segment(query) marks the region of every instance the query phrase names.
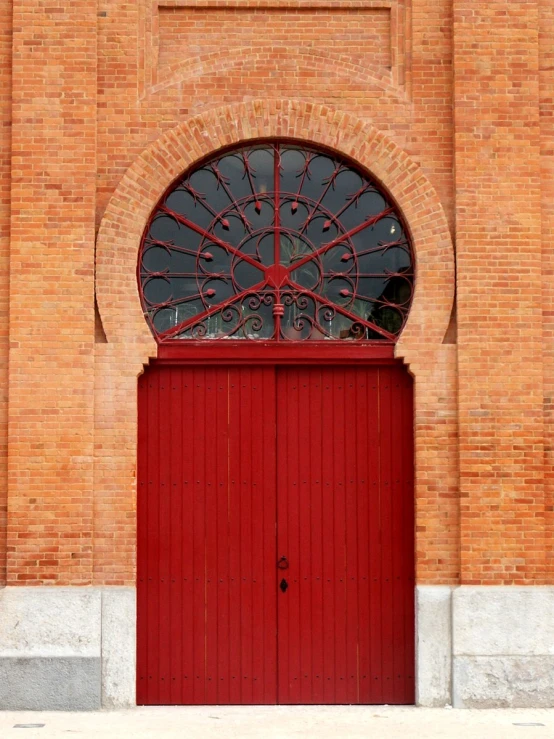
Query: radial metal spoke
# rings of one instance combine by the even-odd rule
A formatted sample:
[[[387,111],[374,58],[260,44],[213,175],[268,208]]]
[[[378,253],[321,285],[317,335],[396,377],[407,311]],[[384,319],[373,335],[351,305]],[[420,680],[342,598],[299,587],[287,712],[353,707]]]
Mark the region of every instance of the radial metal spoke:
[[[159,209],[161,212],[174,218],[182,224],[190,228],[210,242],[222,248],[226,251],[236,256],[254,266],[262,271],[264,270],[264,266],[260,263],[238,250],[227,242],[220,239],[214,234],[207,231],[184,216],[173,211],[163,204]]]

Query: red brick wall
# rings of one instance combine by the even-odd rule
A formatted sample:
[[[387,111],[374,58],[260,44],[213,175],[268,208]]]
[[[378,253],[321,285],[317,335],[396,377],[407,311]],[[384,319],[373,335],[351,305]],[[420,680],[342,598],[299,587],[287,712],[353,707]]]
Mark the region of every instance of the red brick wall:
[[[539,43],[540,57],[539,84],[541,167],[541,183],[542,283],[543,345],[544,373],[544,409],[545,461],[544,482],[545,486],[546,562],[546,577],[548,582],[554,581],[554,250],[547,247],[554,242],[554,5],[546,0],[541,0],[539,7]]]
[[[158,18],[158,69],[181,66],[184,60],[208,57],[208,63],[215,59],[220,63],[230,59],[236,63],[237,56],[270,55],[280,60],[279,75],[293,79],[302,85],[310,75],[294,63],[294,55],[289,59],[288,49],[310,51],[314,56],[331,52],[342,58],[347,65],[355,60],[360,66],[381,68],[385,72],[392,67],[391,48],[391,14],[389,8],[352,8],[347,12],[342,8],[297,8],[209,7],[186,7],[160,7]]]
[[[416,378],[417,578],[426,583],[552,582],[552,559],[545,551],[554,531],[552,433],[554,429],[553,256],[548,248],[554,219],[552,172],[552,3],[454,0],[173,0],[146,0],[61,3],[57,0],[14,0],[12,216],[10,323],[10,381],[8,582],[132,584],[134,575],[135,520],[136,376],[154,348],[140,328],[133,264],[147,205],[167,184],[167,173],[236,138],[283,132],[328,143],[378,168],[412,206],[413,231],[427,227],[429,243],[445,241],[435,213],[445,212],[458,249],[458,311],[448,330],[441,314],[454,284],[439,250],[424,247],[418,257],[418,305],[399,350]],[[93,295],[94,233],[105,213],[97,287],[100,313],[95,316]],[[9,11],[0,18],[4,90],[9,89]],[[0,192],[0,261],[6,258],[8,184]],[[0,394],[0,532],[6,423],[6,403]],[[4,184],[9,167],[9,127],[1,127],[0,166]],[[0,316],[6,309],[7,267],[0,271]],[[6,335],[0,333],[0,388],[6,356]],[[0,97],[2,121],[9,121],[10,96]],[[246,120],[236,120],[239,103],[264,102],[242,110]],[[129,276],[120,284],[112,276],[126,269]]]
[[[96,147],[96,8],[86,0],[67,3],[56,0],[13,0],[13,113],[10,270],[12,276],[10,294],[8,578],[8,584],[89,584],[92,579],[94,330],[94,223]]]
[[[493,1],[476,7],[474,3],[461,0],[454,2],[456,146],[456,231],[458,274],[458,330],[462,581],[469,584],[524,583],[540,581],[545,576],[543,367],[541,235],[541,177],[540,162],[538,2]]]
[[[11,162],[11,103],[12,39],[12,5],[10,1],[2,4],[0,8],[0,586],[5,583],[6,575],[7,478],[7,424],[8,402],[8,354],[9,252],[10,218]]]

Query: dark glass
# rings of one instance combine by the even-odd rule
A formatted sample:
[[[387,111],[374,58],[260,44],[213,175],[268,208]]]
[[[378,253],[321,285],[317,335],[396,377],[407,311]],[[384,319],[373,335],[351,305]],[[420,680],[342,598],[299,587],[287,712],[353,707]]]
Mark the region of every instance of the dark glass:
[[[342,169],[333,179],[331,187],[328,188],[322,200],[322,206],[329,211],[334,214],[344,210],[347,205],[350,204],[355,197],[363,187],[364,183],[360,175],[351,170]],[[342,213],[340,218],[342,222]]]
[[[372,217],[384,211],[388,206],[384,197],[379,193],[375,191],[364,192],[359,198],[351,198],[348,205],[343,211],[340,217],[341,223],[345,230],[349,231],[359,226]]]
[[[142,265],[144,269],[150,272],[162,272],[171,268],[171,252],[167,249],[155,246],[147,249],[144,252],[142,260]]]
[[[336,161],[325,155],[313,154],[309,156],[307,175],[304,179],[301,194],[315,203],[318,202],[328,185],[330,179],[334,173],[337,167]]]
[[[248,158],[250,168],[250,172],[254,186],[255,192],[259,195],[264,195],[274,191],[274,151],[270,148],[258,148],[251,151]]]
[[[215,223],[213,230],[214,235],[219,239],[237,248],[248,235],[247,227],[243,220],[235,210],[227,210],[222,213],[222,218]]]
[[[168,209],[186,218],[193,223],[205,229],[208,228],[213,219],[213,215],[203,205],[201,199],[187,190],[181,188],[167,195],[165,204]]]
[[[280,154],[280,191],[283,193],[289,193],[296,196],[302,183],[302,175],[304,170],[306,159],[306,153],[294,148],[289,149],[283,148]]]
[[[172,217],[168,215],[158,215],[151,223],[149,234],[150,238],[154,240],[166,243],[178,243],[180,235],[180,224]]]
[[[264,275],[263,271],[243,260],[237,259],[233,271],[234,279],[238,288],[242,291],[247,291],[256,285],[263,281]]]

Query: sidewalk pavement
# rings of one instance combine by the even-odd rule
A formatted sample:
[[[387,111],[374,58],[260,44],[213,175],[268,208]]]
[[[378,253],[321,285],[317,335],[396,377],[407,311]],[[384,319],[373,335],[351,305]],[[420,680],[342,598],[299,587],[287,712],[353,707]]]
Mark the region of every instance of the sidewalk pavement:
[[[119,739],[135,738],[178,737],[185,739],[341,739],[436,739],[535,739],[554,738],[554,709],[509,709],[475,710],[431,709],[407,707],[367,706],[240,706],[222,707],[139,707],[134,709],[83,713],[48,712],[0,712],[0,739],[48,739],[55,737],[82,739],[105,737]]]

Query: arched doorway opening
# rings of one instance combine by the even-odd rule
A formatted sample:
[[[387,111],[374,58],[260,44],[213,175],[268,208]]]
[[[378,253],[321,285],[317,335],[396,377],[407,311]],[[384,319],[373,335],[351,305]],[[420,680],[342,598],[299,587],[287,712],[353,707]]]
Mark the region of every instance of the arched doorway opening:
[[[144,233],[137,271],[143,310],[159,346],[159,357],[139,380],[137,703],[412,703],[414,699],[414,596],[413,387],[405,368],[393,360],[393,346],[406,321],[413,293],[413,253],[407,227],[389,195],[363,170],[337,154],[295,142],[255,142],[221,152],[195,166],[169,188],[153,212]]]

